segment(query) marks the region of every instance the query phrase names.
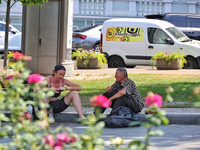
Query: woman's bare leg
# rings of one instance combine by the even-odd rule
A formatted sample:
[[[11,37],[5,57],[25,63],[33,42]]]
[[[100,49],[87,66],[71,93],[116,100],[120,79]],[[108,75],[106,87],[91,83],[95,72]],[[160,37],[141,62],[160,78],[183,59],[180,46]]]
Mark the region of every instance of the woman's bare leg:
[[[77,111],[80,118],[84,118],[85,116],[84,117],[83,112],[81,102],[79,95],[77,91],[71,91],[64,97],[64,101],[67,105],[71,105],[70,104],[72,101],[74,106]]]

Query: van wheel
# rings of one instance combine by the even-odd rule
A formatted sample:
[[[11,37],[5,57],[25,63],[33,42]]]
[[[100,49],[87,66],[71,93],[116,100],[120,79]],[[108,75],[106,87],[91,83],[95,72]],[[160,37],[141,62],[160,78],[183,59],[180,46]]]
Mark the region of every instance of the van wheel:
[[[125,67],[125,63],[124,62],[120,57],[114,56],[110,58],[108,62],[108,68],[114,68]]]
[[[186,57],[186,60],[188,62],[184,65],[184,69],[198,69],[198,66],[196,60],[192,57]]]
[[[98,45],[95,45],[94,50],[95,52],[99,53],[100,51],[100,44],[96,44]]]

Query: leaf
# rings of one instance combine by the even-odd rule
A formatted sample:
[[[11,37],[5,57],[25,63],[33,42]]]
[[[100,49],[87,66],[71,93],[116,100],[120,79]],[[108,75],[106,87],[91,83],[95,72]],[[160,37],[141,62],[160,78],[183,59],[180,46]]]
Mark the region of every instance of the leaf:
[[[168,118],[164,117],[162,119],[161,117],[162,123],[162,124],[167,125],[169,124],[169,122]]]
[[[0,121],[4,121],[8,122],[9,120],[9,119],[4,113],[0,113],[0,116],[1,120]]]
[[[156,135],[160,136],[164,135],[164,132],[160,130],[155,130],[157,131],[151,131],[149,132],[150,136],[155,136]]]
[[[50,97],[54,95],[54,92],[52,91],[47,91],[47,94],[46,92],[47,97]]]
[[[152,125],[149,124],[151,123],[145,122],[140,123],[143,124],[141,125],[147,128],[148,128]]]

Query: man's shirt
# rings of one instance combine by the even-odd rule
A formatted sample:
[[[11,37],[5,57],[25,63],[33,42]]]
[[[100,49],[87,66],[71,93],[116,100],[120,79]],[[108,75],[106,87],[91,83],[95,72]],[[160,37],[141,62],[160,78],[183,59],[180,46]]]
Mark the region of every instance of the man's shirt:
[[[138,90],[134,82],[135,81],[130,80],[132,79],[126,78],[126,80],[121,84],[120,82],[116,82],[111,86],[111,90],[110,92],[111,94],[115,94],[121,90],[124,90],[122,89],[126,90],[126,94],[125,95],[132,98],[134,100],[138,101],[139,107],[142,109],[144,106],[142,99]]]

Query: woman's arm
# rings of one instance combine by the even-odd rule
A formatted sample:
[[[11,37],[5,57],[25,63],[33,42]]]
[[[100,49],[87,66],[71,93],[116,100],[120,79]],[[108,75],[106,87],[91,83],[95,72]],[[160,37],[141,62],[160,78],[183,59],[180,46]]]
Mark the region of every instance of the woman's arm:
[[[71,90],[74,91],[72,90],[78,91],[82,91],[82,90],[81,86],[73,82],[68,80],[69,79],[64,79],[64,85],[67,85],[67,88],[64,90]]]

